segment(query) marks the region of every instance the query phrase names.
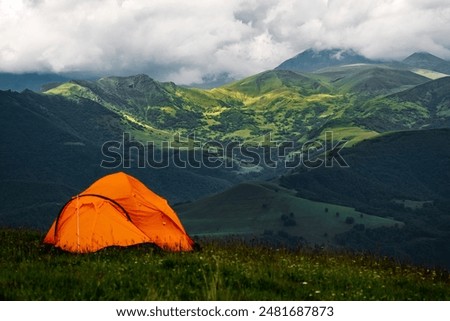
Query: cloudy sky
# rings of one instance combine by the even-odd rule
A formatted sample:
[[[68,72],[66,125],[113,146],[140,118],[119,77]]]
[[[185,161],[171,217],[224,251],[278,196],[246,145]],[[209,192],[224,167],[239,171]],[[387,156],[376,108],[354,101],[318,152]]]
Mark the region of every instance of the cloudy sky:
[[[98,75],[128,75],[138,73],[146,73],[159,80],[170,80],[180,84],[199,83],[206,77],[212,79],[219,75],[227,74],[234,78],[240,78],[275,67],[283,61],[308,48],[350,48],[371,58],[401,59],[416,51],[426,51],[450,60],[450,1],[446,0],[192,0],[177,1],[172,0],[0,0],[0,72],[88,72]]]

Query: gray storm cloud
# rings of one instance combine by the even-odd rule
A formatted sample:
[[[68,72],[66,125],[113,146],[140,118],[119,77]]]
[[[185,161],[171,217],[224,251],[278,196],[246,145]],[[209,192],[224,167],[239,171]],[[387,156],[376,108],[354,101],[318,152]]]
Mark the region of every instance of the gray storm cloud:
[[[310,47],[321,49],[336,47],[351,48],[371,58],[400,59],[416,51],[426,51],[450,59],[450,2],[446,0],[383,0],[373,1],[351,0],[277,0],[225,1],[207,0],[185,1],[163,0],[77,0],[0,0],[0,72],[88,72],[100,75],[121,75],[137,73],[146,73],[160,80],[170,80],[181,84],[200,83],[204,77],[227,74],[231,77],[238,78],[276,67],[282,61]]]

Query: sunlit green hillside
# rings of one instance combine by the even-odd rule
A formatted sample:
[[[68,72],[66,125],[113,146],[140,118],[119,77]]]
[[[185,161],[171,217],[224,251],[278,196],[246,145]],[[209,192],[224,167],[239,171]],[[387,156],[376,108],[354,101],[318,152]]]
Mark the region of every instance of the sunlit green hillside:
[[[242,141],[261,141],[263,136],[269,133],[278,141],[286,140],[301,142],[321,137],[325,130],[347,131],[352,127],[352,134],[344,136],[354,143],[383,131],[408,128],[436,127],[448,124],[450,116],[445,106],[438,106],[436,114],[430,104],[407,98],[398,99],[394,97],[405,97],[416,86],[423,84],[424,97],[432,93],[436,86],[446,85],[447,77],[433,81],[409,71],[393,69],[385,66],[359,65],[330,68],[316,73],[297,73],[285,70],[268,71],[210,90],[181,87],[174,84],[157,82],[145,75],[103,78],[97,81],[79,81],[66,83],[46,91],[47,95],[59,95],[76,100],[85,99],[93,101],[104,106],[141,129],[133,132],[137,139],[153,138],[158,140],[176,133],[186,135],[195,133],[197,138],[223,141],[235,139]],[[394,93],[398,96],[385,96]],[[432,117],[434,112],[438,117]]]

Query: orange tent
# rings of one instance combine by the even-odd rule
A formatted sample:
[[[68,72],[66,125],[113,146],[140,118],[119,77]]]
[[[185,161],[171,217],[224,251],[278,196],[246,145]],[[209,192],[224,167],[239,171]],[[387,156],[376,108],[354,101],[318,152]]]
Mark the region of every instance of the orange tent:
[[[53,245],[67,251],[79,253],[93,252],[109,246],[128,246],[141,243],[153,243],[166,250],[173,251],[188,251],[193,250],[194,242],[186,233],[177,215],[164,199],[150,190],[138,180],[124,173],[120,172],[101,178],[80,194],[75,196],[65,204],[44,239],[44,243]]]

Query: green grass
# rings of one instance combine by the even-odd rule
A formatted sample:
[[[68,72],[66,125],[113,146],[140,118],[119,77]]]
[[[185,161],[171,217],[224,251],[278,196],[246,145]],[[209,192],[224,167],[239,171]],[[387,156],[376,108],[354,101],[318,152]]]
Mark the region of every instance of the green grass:
[[[164,253],[148,247],[119,249],[111,248],[95,253],[83,255],[65,253],[43,247],[39,233],[22,230],[0,229],[0,236],[0,300],[7,300],[450,300],[450,282],[448,272],[398,264],[388,259],[362,255],[340,254],[308,250],[290,251],[273,249],[261,246],[251,246],[236,242],[223,243],[205,242],[201,251],[190,253]]]

